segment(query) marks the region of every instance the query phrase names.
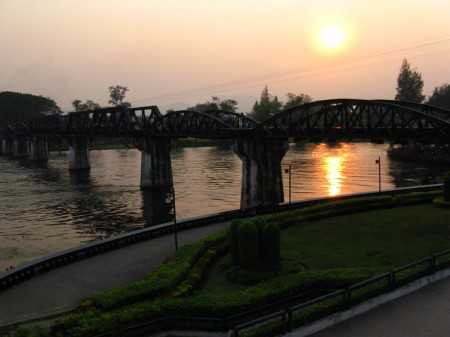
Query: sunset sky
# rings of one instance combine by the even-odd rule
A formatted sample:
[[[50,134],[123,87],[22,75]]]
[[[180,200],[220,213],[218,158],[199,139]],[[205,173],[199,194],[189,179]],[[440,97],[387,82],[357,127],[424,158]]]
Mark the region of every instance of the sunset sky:
[[[209,100],[211,96],[238,99],[240,111],[248,112],[266,84],[270,93],[284,101],[288,92],[309,94],[315,100],[331,98],[394,98],[397,77],[403,58],[407,59],[421,74],[425,83],[424,92],[428,97],[434,88],[450,81],[450,0],[384,0],[372,1],[350,0],[331,1],[269,0],[0,0],[0,91],[13,91],[51,97],[65,111],[70,110],[73,99],[92,100],[104,106],[108,105],[108,86],[121,85],[129,87],[126,99],[134,106],[155,105],[180,109]]]

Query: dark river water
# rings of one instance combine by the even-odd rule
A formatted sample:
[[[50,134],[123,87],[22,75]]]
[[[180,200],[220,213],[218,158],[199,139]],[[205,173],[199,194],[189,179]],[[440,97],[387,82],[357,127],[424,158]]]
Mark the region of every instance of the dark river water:
[[[154,224],[165,220],[158,215],[159,206],[154,207],[153,197],[139,189],[141,153],[135,149],[95,150],[90,152],[92,168],[88,174],[82,175],[68,172],[67,152],[51,152],[49,163],[39,166],[5,156],[0,156],[0,273],[10,266],[15,266],[49,254],[85,243]],[[387,145],[366,143],[348,143],[320,144],[309,143],[305,144],[292,144],[282,163],[284,168],[291,166],[291,200],[378,190],[378,165],[374,162],[381,157],[381,189],[418,185],[426,178],[440,176],[447,168],[440,166],[422,163],[407,163],[391,160],[386,155]],[[172,150],[173,177],[176,194],[177,219],[186,218],[240,208],[241,160],[235,155],[231,146],[219,147],[179,147]],[[285,201],[289,194],[289,174],[283,172]]]

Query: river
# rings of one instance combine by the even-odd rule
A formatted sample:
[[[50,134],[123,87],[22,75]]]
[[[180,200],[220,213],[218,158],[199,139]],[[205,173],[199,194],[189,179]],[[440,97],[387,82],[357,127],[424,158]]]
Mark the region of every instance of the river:
[[[92,168],[88,174],[69,173],[66,152],[51,152],[48,163],[37,165],[0,155],[0,272],[40,257],[85,243],[154,224],[159,218],[159,206],[153,207],[152,197],[139,189],[141,153],[137,149],[93,150],[90,154]],[[292,143],[282,163],[284,170],[290,166],[291,192],[292,200],[378,190],[379,168],[375,161],[381,157],[380,175],[382,189],[418,185],[428,177],[440,176],[448,168],[433,164],[419,163],[407,163],[391,160],[386,155],[387,144],[345,143]],[[232,146],[214,147],[177,147],[172,150],[172,160],[177,219],[186,218],[240,208],[241,161],[233,152]],[[289,172],[283,172],[285,200],[289,200]]]

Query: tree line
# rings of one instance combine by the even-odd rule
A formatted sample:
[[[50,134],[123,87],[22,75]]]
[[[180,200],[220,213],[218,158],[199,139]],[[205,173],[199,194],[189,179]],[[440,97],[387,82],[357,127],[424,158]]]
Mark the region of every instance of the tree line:
[[[9,124],[14,125],[25,123],[32,117],[51,114],[61,114],[62,111],[55,101],[48,97],[5,91],[0,93],[0,126]],[[401,65],[397,80],[395,100],[400,100],[428,104],[450,110],[450,84],[446,83],[434,88],[433,92],[427,99],[423,92],[424,81],[420,72],[415,67],[414,70],[405,58]],[[304,93],[296,94],[290,92],[286,94],[287,102],[280,101],[277,96],[271,95],[266,84],[259,98],[254,104],[251,111],[246,113],[247,116],[257,121],[261,122],[287,109],[313,101],[312,97]],[[186,108],[191,111],[222,110],[237,112],[239,103],[233,99],[222,100],[216,96],[212,96],[211,100]],[[125,86],[118,85],[108,87],[109,93],[109,105],[131,107],[130,103],[125,100],[126,93],[130,90]],[[91,100],[82,101],[76,98],[72,103],[73,111],[83,111],[101,108],[101,105]]]

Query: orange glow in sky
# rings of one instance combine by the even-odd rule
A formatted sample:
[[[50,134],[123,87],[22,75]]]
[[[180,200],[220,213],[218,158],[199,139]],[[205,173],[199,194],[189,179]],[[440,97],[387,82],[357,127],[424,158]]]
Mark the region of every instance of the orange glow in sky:
[[[242,112],[248,112],[266,84],[271,94],[286,102],[286,93],[307,94],[315,100],[333,98],[392,99],[395,95],[396,80],[403,58],[421,72],[425,83],[424,94],[431,95],[434,88],[449,81],[450,65],[450,27],[448,20],[450,1],[436,0],[388,0],[370,1],[344,0],[340,1],[250,0],[213,1],[207,0],[175,0],[159,1],[137,0],[38,0],[0,0],[0,74],[0,91],[13,91],[40,95],[54,99],[60,107],[68,111],[73,100],[92,100],[104,106],[108,104],[108,86],[123,85],[129,88],[126,98],[134,106],[152,105],[180,109],[210,100],[212,96],[236,99]],[[336,27],[326,33],[326,27]]]

